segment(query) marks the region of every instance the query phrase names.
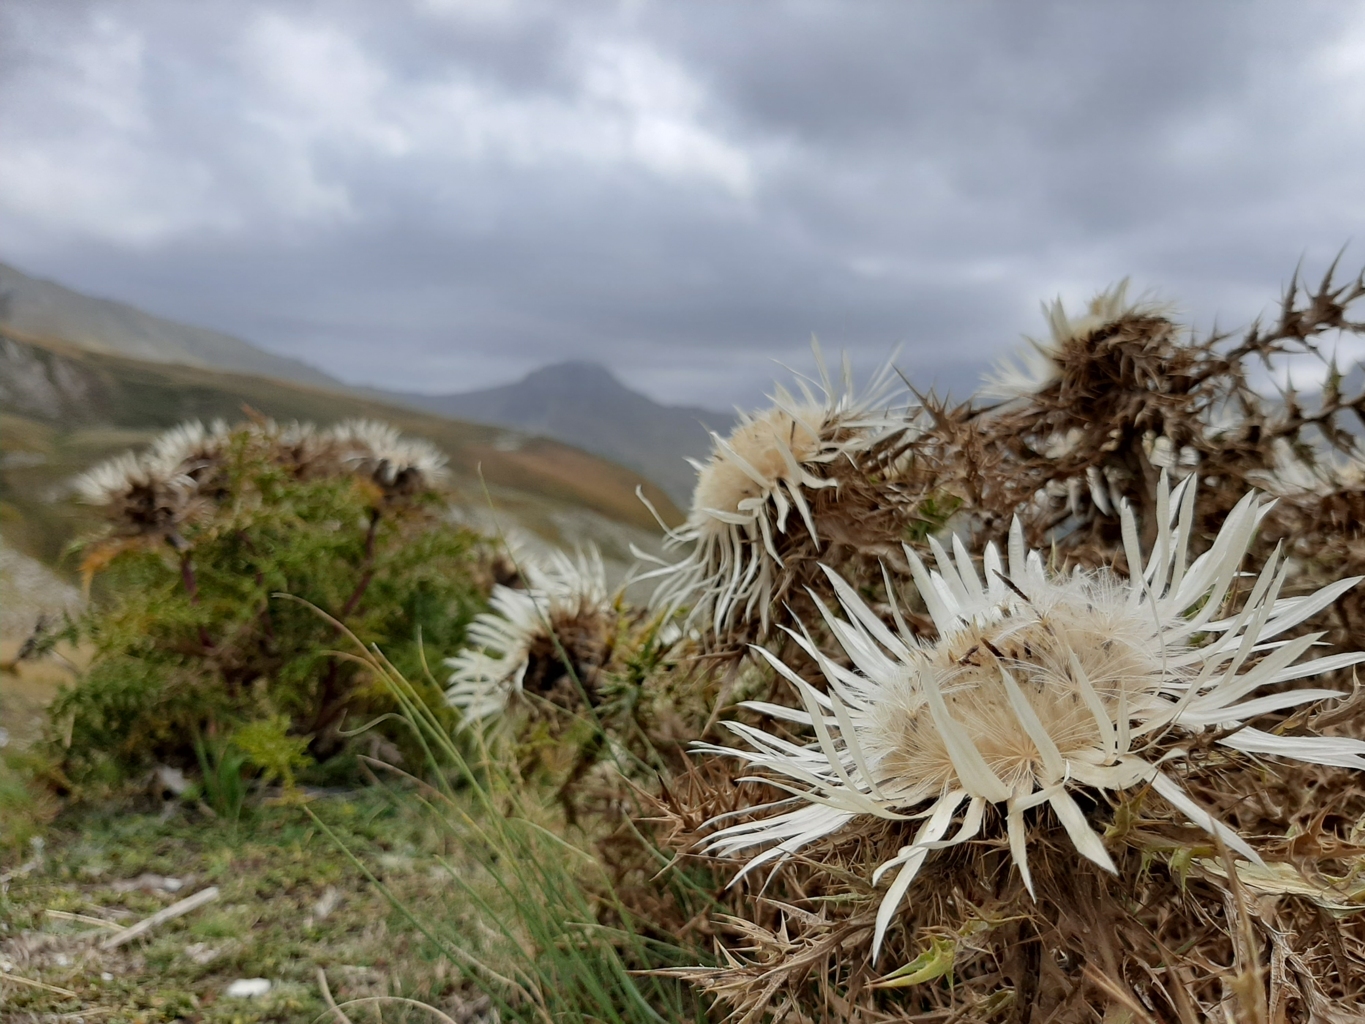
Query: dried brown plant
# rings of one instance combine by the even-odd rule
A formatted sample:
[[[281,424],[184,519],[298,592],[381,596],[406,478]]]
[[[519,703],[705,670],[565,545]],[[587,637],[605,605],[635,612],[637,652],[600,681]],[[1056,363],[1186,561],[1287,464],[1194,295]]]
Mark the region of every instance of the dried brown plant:
[[[1184,784],[1202,805],[1252,841],[1266,868],[1238,860],[1142,789],[1091,799],[1084,809],[1120,869],[1112,876],[1070,856],[1066,832],[1047,808],[1031,811],[1030,835],[1041,836],[1031,899],[1014,873],[1002,839],[975,839],[932,860],[915,884],[916,897],[886,937],[879,968],[868,964],[880,891],[869,883],[873,870],[909,842],[917,824],[875,821],[803,848],[772,872],[727,888],[721,871],[707,907],[665,893],[666,873],[716,869],[692,844],[703,821],[736,820],[759,799],[731,767],[706,758],[668,777],[637,827],[672,857],[663,875],[646,882],[649,860],[618,832],[608,856],[623,865],[623,890],[660,929],[712,937],[719,966],[675,971],[715,995],[736,1021],[1245,1021],[1365,1022],[1365,918],[1359,912],[1365,863],[1365,784],[1350,770],[1263,762],[1202,746],[1190,752]],[[917,546],[947,522],[981,540],[1002,541],[1018,515],[1028,544],[1050,550],[1056,565],[1127,568],[1118,505],[1134,508],[1146,548],[1156,531],[1160,476],[1200,474],[1192,535],[1206,546],[1238,500],[1253,486],[1277,495],[1246,568],[1257,572],[1279,542],[1291,560],[1287,595],[1365,572],[1365,465],[1358,439],[1365,424],[1365,384],[1338,370],[1330,345],[1340,335],[1365,335],[1357,309],[1365,293],[1365,273],[1341,283],[1335,262],[1315,285],[1292,278],[1275,317],[1240,332],[1195,336],[1161,305],[1128,302],[1122,287],[1102,295],[1079,321],[1051,307],[1052,340],[1039,344],[1032,377],[1006,380],[1007,401],[953,403],[928,394],[900,434],[821,469],[837,486],[815,492],[810,506],[820,540],[794,530],[775,540],[785,573],[769,604],[773,623],[812,618],[807,587],[825,594],[821,563],[837,568],[887,622],[881,566],[899,568],[901,542]],[[1304,626],[1347,650],[1365,649],[1365,595],[1351,591]],[[1362,701],[1350,700],[1330,712],[1285,714],[1266,727],[1289,736],[1312,730],[1365,736]],[[1327,376],[1319,395],[1266,387],[1296,359],[1318,360]],[[722,637],[735,645],[760,640],[790,663],[793,648],[751,614]],[[931,637],[934,625],[911,606],[908,626]],[[841,656],[818,632],[810,638],[831,659]]]
[[[1061,556],[1086,565],[1108,564],[1122,547],[1118,531],[1117,503],[1127,500],[1152,532],[1158,478],[1164,469],[1180,475],[1197,470],[1203,479],[1199,516],[1209,533],[1259,476],[1277,471],[1287,452],[1310,465],[1331,450],[1355,454],[1355,439],[1346,420],[1365,425],[1365,387],[1348,394],[1326,346],[1332,335],[1365,333],[1365,323],[1348,315],[1365,295],[1365,274],[1338,284],[1335,261],[1316,286],[1305,286],[1296,273],[1285,292],[1274,324],[1255,323],[1239,336],[1216,331],[1199,338],[1178,324],[1166,309],[1148,304],[1125,305],[1122,286],[1095,299],[1091,316],[1072,324],[1057,306],[1052,307],[1053,339],[1038,346],[1032,378],[1016,374],[996,383],[1011,399],[1000,404],[925,402],[944,475],[941,484],[961,500],[974,526],[989,538],[1001,538],[1014,515],[1021,515],[1030,545],[1056,545]],[[1286,357],[1311,357],[1329,368],[1321,397],[1307,404],[1290,389],[1271,396],[1253,387],[1253,370],[1281,368]]]
[[[1042,813],[1034,824],[1045,838],[1034,874],[1035,899],[1025,892],[1002,841],[979,841],[930,864],[914,899],[888,938],[879,968],[868,963],[879,893],[867,883],[871,868],[908,840],[911,827],[882,822],[804,852],[768,876],[717,892],[718,907],[686,925],[693,935],[713,935],[719,967],[671,970],[716,996],[734,1020],[1086,1022],[1100,1020],[1203,1022],[1207,1020],[1360,1022],[1365,1019],[1365,918],[1357,908],[1365,789],[1351,772],[1312,767],[1266,777],[1257,799],[1238,791],[1243,772],[1213,758],[1187,780],[1203,800],[1242,825],[1293,837],[1262,844],[1271,868],[1261,871],[1240,860],[1229,873],[1227,852],[1140,792],[1103,810],[1119,874],[1114,877],[1066,855],[1069,840],[1061,825]],[[690,823],[733,800],[734,785],[689,788],[690,807],[676,790],[669,797],[673,840],[686,864]],[[716,766],[700,764],[697,775],[714,774]]]

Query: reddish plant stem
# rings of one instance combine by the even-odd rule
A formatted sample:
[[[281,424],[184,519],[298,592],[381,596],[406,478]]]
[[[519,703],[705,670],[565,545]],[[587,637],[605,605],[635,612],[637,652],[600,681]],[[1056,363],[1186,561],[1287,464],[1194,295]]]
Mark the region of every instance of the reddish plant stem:
[[[197,581],[190,551],[182,550],[180,558],[180,567],[183,584],[192,604],[197,605],[199,600]]]
[[[370,523],[366,538],[365,553],[362,563],[363,569],[362,575],[355,588],[340,612],[338,619],[343,621],[355,610],[371,582],[374,574],[373,565],[375,554],[377,528],[380,520],[380,513],[378,509],[372,509],[370,515]]]
[[[323,757],[329,756],[337,747],[339,739],[333,728],[344,718],[351,693],[349,687],[342,687],[338,662],[334,658],[323,682],[318,704],[318,710],[308,732],[312,734],[312,743],[315,753]]]
[[[177,547],[180,552],[180,565],[182,582],[192,605],[197,606],[199,602],[199,595],[196,575],[193,564],[191,550],[183,545],[183,540]],[[214,645],[204,625],[200,624],[198,628],[198,635],[201,646],[206,650],[212,649]]]

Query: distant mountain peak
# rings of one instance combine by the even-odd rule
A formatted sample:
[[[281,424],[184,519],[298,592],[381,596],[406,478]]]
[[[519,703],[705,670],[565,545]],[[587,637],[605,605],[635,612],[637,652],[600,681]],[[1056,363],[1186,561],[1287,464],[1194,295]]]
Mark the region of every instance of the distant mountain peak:
[[[550,384],[559,387],[580,387],[606,388],[629,391],[625,384],[605,366],[598,362],[586,360],[570,360],[538,368],[525,375],[517,386]]]
[[[711,446],[707,430],[729,431],[733,415],[696,407],[664,405],[628,387],[607,367],[592,360],[570,360],[538,368],[514,383],[478,391],[444,395],[402,395],[412,405],[448,416],[532,432],[570,443],[631,468],[660,485],[674,501],[685,507],[689,503],[695,475],[686,458],[706,456]]]

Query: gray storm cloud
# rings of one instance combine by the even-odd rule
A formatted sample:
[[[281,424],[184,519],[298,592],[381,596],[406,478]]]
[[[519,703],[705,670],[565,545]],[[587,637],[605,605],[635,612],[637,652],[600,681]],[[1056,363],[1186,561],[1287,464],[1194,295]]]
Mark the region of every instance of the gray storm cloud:
[[[1201,322],[1235,323],[1263,309],[1301,257],[1318,269],[1365,226],[1365,13],[1351,5],[836,4],[562,4],[483,0],[397,4],[250,2],[54,4],[11,0],[0,9],[0,258],[77,288],[234,333],[358,383],[451,392],[500,383],[551,360],[597,358],[659,398],[721,407],[753,400],[774,376],[774,359],[804,366],[811,334],[868,369],[903,342],[901,363],[916,379],[965,390],[994,357],[1041,324],[1036,302],[1060,294],[1075,302],[1123,275],[1172,298]]]

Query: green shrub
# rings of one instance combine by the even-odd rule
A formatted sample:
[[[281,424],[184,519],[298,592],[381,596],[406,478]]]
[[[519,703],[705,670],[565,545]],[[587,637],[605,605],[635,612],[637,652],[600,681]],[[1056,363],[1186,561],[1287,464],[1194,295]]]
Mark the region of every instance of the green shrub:
[[[106,506],[112,523],[106,532],[80,543],[87,577],[100,576],[102,599],[71,631],[96,652],[88,672],[50,708],[62,769],[73,785],[124,780],[156,762],[198,767],[204,738],[222,740],[255,723],[286,722],[280,736],[306,740],[306,752],[324,777],[352,770],[355,749],[400,756],[411,751],[410,731],[383,717],[394,710],[391,696],[355,659],[335,656],[341,622],[365,642],[379,644],[396,663],[420,679],[423,651],[432,659],[455,652],[483,598],[472,574],[480,543],[475,535],[446,521],[439,479],[442,458],[433,449],[374,424],[348,425],[327,433],[253,422],[236,428],[178,428],[139,457],[127,456],[90,472],[77,483],[86,499]],[[441,717],[451,716],[434,684],[423,696]],[[381,718],[373,732],[352,740],[353,729]],[[282,777],[279,765],[254,764]]]

